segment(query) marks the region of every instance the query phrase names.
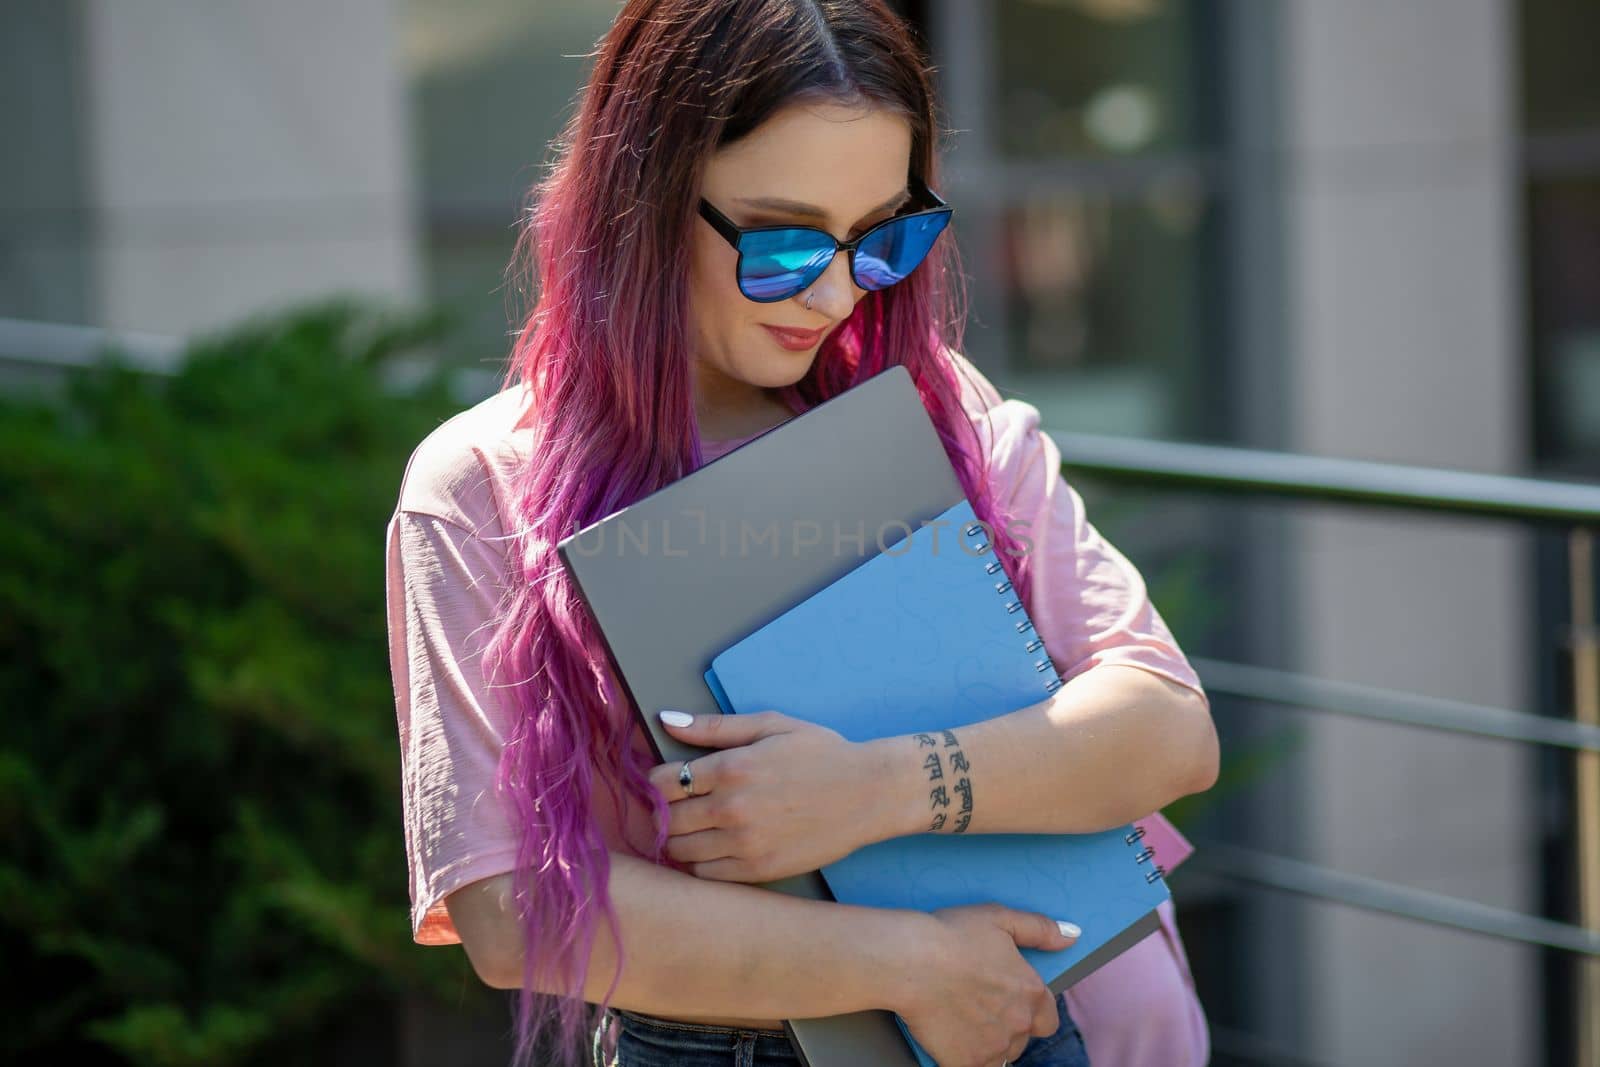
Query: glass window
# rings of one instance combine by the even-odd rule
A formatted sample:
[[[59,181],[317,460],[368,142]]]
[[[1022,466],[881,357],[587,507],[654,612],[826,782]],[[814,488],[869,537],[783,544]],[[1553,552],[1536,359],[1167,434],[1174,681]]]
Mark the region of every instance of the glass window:
[[[993,129],[996,150],[1009,157],[1108,156],[1194,148],[1210,140],[1198,78],[1197,42],[1210,5],[1178,0],[1001,0],[994,6],[996,47]]]
[[[975,286],[972,350],[988,351],[994,380],[1039,407],[1050,429],[1183,439],[1227,439],[1220,333],[1223,290],[1216,282],[1226,175],[1216,164],[1217,4],[1208,0],[988,0],[992,54],[980,56],[992,130],[972,150],[991,149],[993,157],[961,162],[988,180],[958,192],[982,210],[969,212],[961,239],[983,254],[967,256],[984,275]]]
[[[1600,5],[1587,0],[1522,0],[1519,9],[1523,111],[1525,131],[1534,134],[1600,129],[1600,84],[1595,57],[1600,37]]]
[[[1212,202],[1197,189],[1172,184],[1125,197],[1065,189],[1028,198],[1005,211],[1002,232],[1007,333],[1011,361],[1003,382],[1040,408],[1046,424],[1054,428],[1149,437],[1185,437],[1202,431],[1190,414],[1209,333],[1204,264]]]
[[[1593,57],[1596,39],[1600,39],[1600,5],[1559,0],[1522,0],[1518,8],[1526,189],[1527,309],[1533,380],[1533,425],[1535,460],[1551,472],[1593,476],[1600,473],[1600,83]]]
[[[1529,309],[1533,338],[1536,418],[1534,424],[1536,454],[1544,467],[1574,474],[1600,474],[1600,176],[1530,182],[1528,200],[1530,262]]]

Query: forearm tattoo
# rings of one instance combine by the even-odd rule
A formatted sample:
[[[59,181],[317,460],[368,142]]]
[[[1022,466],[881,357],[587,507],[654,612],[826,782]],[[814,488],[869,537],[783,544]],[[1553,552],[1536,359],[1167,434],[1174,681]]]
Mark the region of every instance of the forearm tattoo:
[[[926,733],[915,734],[919,752],[923,749],[933,749],[924,756],[922,766],[928,773],[928,781],[936,784],[930,790],[930,806],[933,812],[929,832],[936,832],[943,829],[951,812],[952,792],[960,797],[960,806],[954,812],[956,817],[950,832],[960,833],[966,830],[970,822],[973,809],[972,788],[968,774],[970,770],[969,762],[954,733],[948,730],[942,730],[939,737]],[[947,765],[954,784],[946,784],[945,769]]]

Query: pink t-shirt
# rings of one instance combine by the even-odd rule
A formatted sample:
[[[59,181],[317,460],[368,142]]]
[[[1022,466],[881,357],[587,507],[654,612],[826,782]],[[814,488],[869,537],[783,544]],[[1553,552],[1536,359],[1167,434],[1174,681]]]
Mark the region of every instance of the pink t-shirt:
[[[402,793],[414,941],[427,946],[460,943],[443,899],[461,886],[513,869],[517,834],[492,787],[507,729],[506,707],[485,684],[479,665],[506,579],[505,516],[511,514],[512,476],[529,460],[532,430],[514,428],[526,394],[513,386],[459,413],[432,431],[410,456],[387,534],[386,570],[389,649],[401,755]],[[1040,429],[1038,409],[1018,399],[1004,399],[963,356],[951,355],[972,379],[962,395],[967,414],[977,422],[993,476],[1033,541],[1034,589],[1029,615],[1064,681],[1106,662],[1137,666],[1187,686],[1206,698],[1200,681],[1151,602],[1138,570],[1087,521],[1081,496],[1061,475],[1059,450]],[[1210,1050],[1205,1022],[1169,903],[1161,906],[1162,929],[1067,990],[1066,998],[1095,1064],[1204,1064]],[[595,789],[592,800],[597,827],[610,847],[638,854],[653,831],[648,810],[614,811],[606,789]],[[1167,868],[1186,855],[1187,845],[1158,812],[1144,821]],[[753,438],[702,443],[708,461]],[[642,728],[634,723],[633,743],[649,765],[655,758]],[[986,437],[984,418],[992,419],[993,439]]]

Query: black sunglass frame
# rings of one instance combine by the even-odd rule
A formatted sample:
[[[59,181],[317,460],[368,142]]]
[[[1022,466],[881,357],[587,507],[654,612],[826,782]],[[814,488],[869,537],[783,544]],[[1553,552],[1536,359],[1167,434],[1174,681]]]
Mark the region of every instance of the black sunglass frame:
[[[699,203],[699,214],[741,255],[735,269],[745,298],[758,302],[776,302],[789,299],[806,289],[830,266],[840,250],[847,254],[850,274],[855,284],[868,291],[877,291],[861,285],[855,270],[855,253],[859,245],[881,228],[921,215],[944,213],[952,217],[946,221],[945,229],[953,220],[953,208],[920,178],[914,176],[908,182],[913,210],[902,212],[874,225],[853,240],[842,242],[826,231],[816,227],[790,224],[740,227],[701,196]],[[749,295],[743,288],[741,238],[748,233],[794,230],[810,231],[833,243],[834,248],[815,276],[791,292],[763,300]]]

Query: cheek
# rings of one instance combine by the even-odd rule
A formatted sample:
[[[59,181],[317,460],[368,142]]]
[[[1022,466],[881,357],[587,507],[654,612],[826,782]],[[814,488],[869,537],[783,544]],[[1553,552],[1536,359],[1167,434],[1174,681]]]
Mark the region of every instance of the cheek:
[[[691,247],[689,288],[690,316],[696,330],[702,337],[721,335],[725,337],[752,322],[751,311],[760,307],[745,297],[738,287],[736,272],[738,252],[713,233],[709,242],[697,233]]]
[[[709,240],[702,234],[697,234],[691,246],[691,287],[696,295],[719,305],[718,317],[742,310],[739,305],[751,304],[738,289],[737,274],[738,252],[715,234]]]

